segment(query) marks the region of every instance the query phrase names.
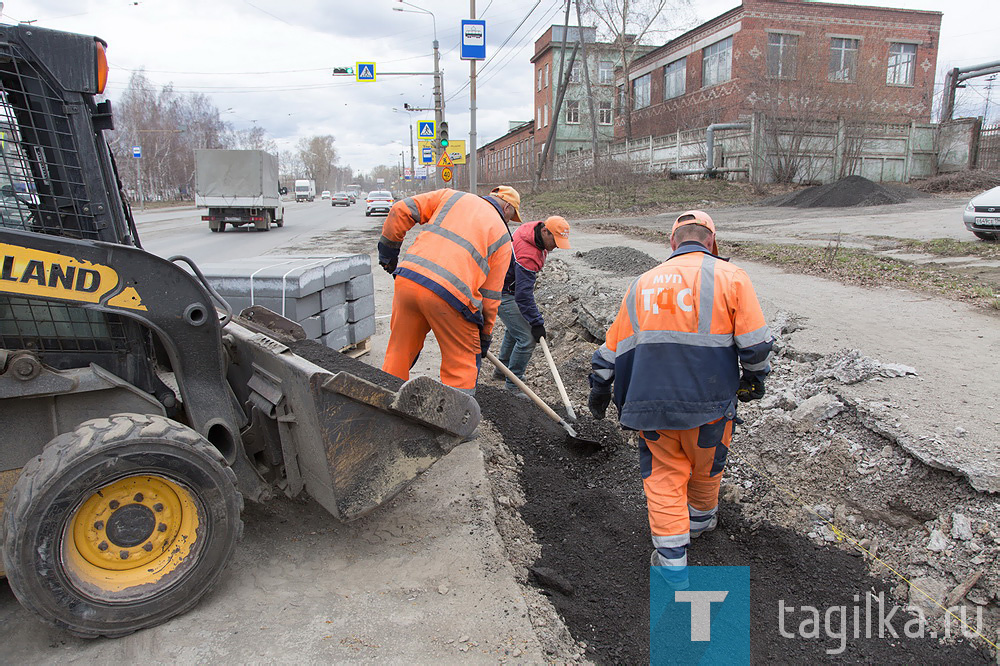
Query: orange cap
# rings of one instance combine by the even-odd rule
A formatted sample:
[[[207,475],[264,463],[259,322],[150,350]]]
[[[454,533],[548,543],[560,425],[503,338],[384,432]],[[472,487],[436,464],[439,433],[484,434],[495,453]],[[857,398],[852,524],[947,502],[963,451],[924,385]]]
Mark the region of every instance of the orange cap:
[[[557,247],[563,249],[570,249],[569,232],[569,224],[563,217],[557,216],[551,216],[544,221],[544,227],[553,234],[555,241]]]
[[[704,227],[708,229],[714,234],[717,232],[712,218],[705,212],[698,210],[690,210],[681,214],[674,223],[671,232],[671,238],[679,227],[691,224],[696,224]],[[713,246],[711,249],[713,254],[718,254],[718,247],[717,243],[713,238]],[[681,217],[692,216],[692,219],[681,221]]]
[[[522,222],[519,211],[520,201],[520,196],[517,190],[509,186],[499,186],[490,191],[490,196],[500,199],[512,205],[515,210],[513,221]]]

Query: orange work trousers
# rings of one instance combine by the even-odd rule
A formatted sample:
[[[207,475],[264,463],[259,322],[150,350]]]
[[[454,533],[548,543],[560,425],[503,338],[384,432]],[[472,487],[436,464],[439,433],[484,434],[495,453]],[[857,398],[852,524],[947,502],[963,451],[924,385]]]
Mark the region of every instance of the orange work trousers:
[[[479,327],[466,319],[443,299],[432,291],[404,277],[397,277],[395,281],[390,326],[390,336],[382,370],[404,380],[409,379],[409,372],[423,347],[427,332],[433,331],[441,352],[440,380],[443,384],[471,393],[475,390],[481,361]]]
[[[640,464],[652,538],[665,566],[686,566],[686,553],[691,533],[696,535],[709,526],[717,511],[721,479],[732,435],[732,420],[720,419],[714,422],[689,430],[662,430],[641,432]]]

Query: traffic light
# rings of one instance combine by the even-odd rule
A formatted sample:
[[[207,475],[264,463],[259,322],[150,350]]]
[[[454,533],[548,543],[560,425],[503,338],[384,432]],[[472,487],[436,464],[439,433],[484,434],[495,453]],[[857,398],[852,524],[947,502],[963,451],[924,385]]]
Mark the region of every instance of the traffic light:
[[[438,130],[439,140],[439,144],[441,148],[446,148],[449,146],[448,129],[448,125],[446,121],[441,121]]]

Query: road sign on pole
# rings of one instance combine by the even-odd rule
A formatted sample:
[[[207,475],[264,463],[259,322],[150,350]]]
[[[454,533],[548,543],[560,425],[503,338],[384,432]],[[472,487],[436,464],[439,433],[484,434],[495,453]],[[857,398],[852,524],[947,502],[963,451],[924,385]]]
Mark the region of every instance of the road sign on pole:
[[[434,158],[433,149],[430,147],[425,147],[421,149],[420,161],[422,165],[434,165]]]
[[[449,168],[443,168],[441,174],[442,180],[445,182],[449,182],[452,178],[452,170]]]
[[[141,146],[133,146],[132,149],[132,154],[133,158],[141,158]]]
[[[418,130],[417,129],[418,139],[423,140],[433,140],[436,136],[436,121],[430,120],[419,120],[417,124]]]
[[[455,166],[453,162],[450,158],[447,152],[442,152],[441,156],[437,162],[437,166],[444,167],[450,167]]]
[[[358,62],[355,69],[356,81],[363,82],[376,82],[376,62]]]
[[[485,40],[486,24],[485,20],[477,20],[467,19],[461,21],[461,31],[462,35],[461,50],[461,59],[466,60],[483,60],[486,56]]]

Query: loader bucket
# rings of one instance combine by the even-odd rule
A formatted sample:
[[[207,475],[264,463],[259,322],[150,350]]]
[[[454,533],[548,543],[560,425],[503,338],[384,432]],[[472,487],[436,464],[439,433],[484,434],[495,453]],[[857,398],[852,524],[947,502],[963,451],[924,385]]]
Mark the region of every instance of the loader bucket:
[[[225,329],[233,362],[228,375],[238,397],[276,420],[281,446],[287,494],[294,496],[303,488],[336,518],[350,522],[387,501],[474,431],[480,420],[480,408],[473,397],[426,377],[417,377],[397,387],[399,380],[337,353],[339,369],[332,371],[294,353],[287,345],[232,321]],[[377,384],[342,369],[353,365],[367,374],[384,376],[388,380]]]

